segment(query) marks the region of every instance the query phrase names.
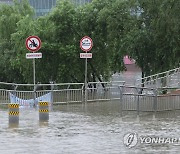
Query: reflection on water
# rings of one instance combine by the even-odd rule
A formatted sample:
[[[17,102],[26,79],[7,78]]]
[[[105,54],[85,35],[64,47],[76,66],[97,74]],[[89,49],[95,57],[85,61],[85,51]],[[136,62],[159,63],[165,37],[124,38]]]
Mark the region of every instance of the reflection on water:
[[[180,151],[180,146],[176,146],[172,144],[148,145],[138,143],[134,148],[127,148],[123,142],[123,137],[128,133],[134,132],[141,136],[147,136],[154,135],[164,137],[180,137],[180,124],[179,120],[180,116],[180,111],[159,112],[155,113],[151,112],[143,112],[138,115],[135,111],[130,112],[126,111],[121,113],[119,101],[115,102],[104,102],[90,103],[86,105],[82,104],[64,105],[54,106],[50,113],[49,122],[40,123],[38,119],[39,114],[37,109],[27,109],[25,110],[21,109],[20,116],[19,127],[10,128],[8,124],[8,109],[0,109],[0,122],[1,120],[0,129],[0,152],[3,154],[15,153],[22,154],[26,153],[27,154],[51,153],[85,154],[83,153],[91,154],[100,153],[105,154],[134,153],[147,153],[145,152],[153,153],[157,151],[163,153],[165,152]]]

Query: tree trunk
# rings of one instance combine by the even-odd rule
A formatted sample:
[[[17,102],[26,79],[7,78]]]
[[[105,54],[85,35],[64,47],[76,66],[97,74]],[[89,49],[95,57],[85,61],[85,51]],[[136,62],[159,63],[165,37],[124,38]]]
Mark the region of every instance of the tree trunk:
[[[93,63],[89,63],[94,75],[97,77],[100,82],[103,82],[101,78],[99,77],[101,76],[98,76],[95,69],[92,64]],[[101,83],[102,86],[105,90],[105,87],[104,83]]]

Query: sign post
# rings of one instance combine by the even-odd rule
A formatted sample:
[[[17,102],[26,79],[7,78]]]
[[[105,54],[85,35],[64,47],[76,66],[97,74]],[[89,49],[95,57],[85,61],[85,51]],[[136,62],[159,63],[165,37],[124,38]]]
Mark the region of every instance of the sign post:
[[[41,48],[41,41],[39,37],[37,36],[29,36],[26,40],[25,44],[27,49],[32,52],[31,54],[29,53],[26,54],[26,58],[29,59],[33,59],[33,74],[34,90],[34,104],[35,106],[35,101],[36,95],[35,97],[36,86],[35,88],[36,82],[36,78],[35,63],[35,58],[42,58],[42,53],[33,53],[37,51]]]
[[[86,52],[86,53],[80,53],[80,58],[85,58],[85,103],[87,103],[87,58],[92,58],[92,53],[87,53],[87,52],[91,50],[93,46],[93,42],[91,38],[87,36],[84,36],[80,41],[80,47],[82,50]]]

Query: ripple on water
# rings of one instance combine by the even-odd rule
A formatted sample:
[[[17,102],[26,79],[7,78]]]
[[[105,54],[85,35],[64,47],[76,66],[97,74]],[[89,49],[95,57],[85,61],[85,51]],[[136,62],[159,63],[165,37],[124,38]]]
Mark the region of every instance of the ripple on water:
[[[0,110],[0,122],[1,120],[0,129],[0,152],[3,154],[15,153],[22,154],[56,153],[65,153],[72,154],[76,153],[81,154],[91,154],[98,153],[107,154],[111,153],[115,154],[124,153],[146,153],[147,151],[150,153],[168,151],[168,153],[173,153],[172,151],[180,151],[180,146],[176,146],[172,144],[160,145],[147,145],[138,143],[136,147],[129,149],[123,143],[123,138],[125,134],[134,132],[138,134],[138,136],[152,136],[175,137],[180,137],[180,124],[179,120],[180,116],[179,111],[173,112],[160,112],[155,114],[151,112],[140,113],[138,117],[136,112],[124,112],[121,114],[116,103],[114,104],[101,103],[99,104],[89,104],[85,109],[82,105],[56,106],[50,113],[50,120],[46,123],[39,123],[38,118],[38,111],[34,109],[24,110],[20,112],[20,119],[19,126],[15,128],[9,128],[8,123],[8,110]]]

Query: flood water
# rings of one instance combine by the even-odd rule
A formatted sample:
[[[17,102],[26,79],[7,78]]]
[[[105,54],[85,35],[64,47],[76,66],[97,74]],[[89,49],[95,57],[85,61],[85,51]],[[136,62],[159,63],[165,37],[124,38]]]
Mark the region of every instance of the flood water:
[[[142,112],[138,115],[136,111],[125,111],[121,112],[119,101],[107,102],[98,102],[83,104],[72,104],[52,106],[49,115],[49,122],[39,122],[39,114],[38,109],[33,108],[29,109],[20,109],[19,125],[15,127],[9,126],[8,117],[8,109],[0,106],[0,154],[78,154],[120,154],[125,153],[130,154],[135,153],[139,154],[150,153],[178,153],[180,150],[180,142],[175,142],[175,139],[180,139],[180,111],[148,112]],[[132,72],[120,77],[122,77],[123,81],[125,76],[128,81],[135,82],[130,78],[134,76]],[[161,138],[160,143],[151,142],[152,137]],[[136,133],[135,137],[126,139],[127,134],[131,134]],[[163,138],[171,140],[165,144]],[[137,77],[140,74],[136,72]],[[114,76],[115,81],[117,76]]]
[[[38,115],[39,114],[37,109],[20,109],[20,115],[19,126],[15,127],[10,127],[8,123],[8,109],[0,109],[0,154],[7,154],[11,153],[18,154],[38,154],[40,153],[47,154],[51,153],[56,154],[94,154],[98,153],[103,154],[138,153],[152,153],[156,152],[163,153],[173,153],[180,151],[180,144],[169,143],[163,144],[150,144],[148,140],[147,143],[140,143],[140,140],[132,149],[124,145],[124,136],[128,133],[137,133],[138,136],[151,136],[171,138],[180,137],[180,112],[178,111],[160,112],[156,114],[152,112],[146,113],[147,112],[142,113],[138,116],[136,112],[120,112],[119,105],[119,101],[115,102],[102,102],[90,103],[86,105],[79,104],[73,105],[61,105],[53,107],[50,112],[50,118],[48,122],[40,123]]]

